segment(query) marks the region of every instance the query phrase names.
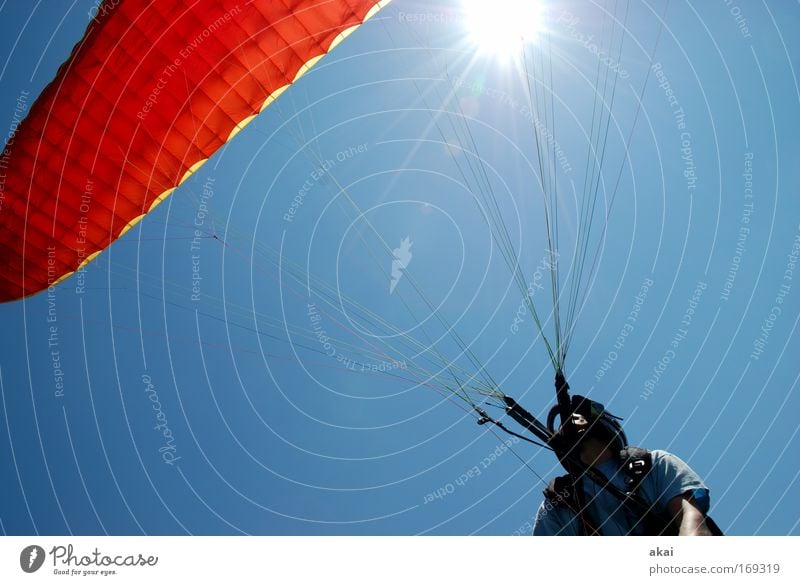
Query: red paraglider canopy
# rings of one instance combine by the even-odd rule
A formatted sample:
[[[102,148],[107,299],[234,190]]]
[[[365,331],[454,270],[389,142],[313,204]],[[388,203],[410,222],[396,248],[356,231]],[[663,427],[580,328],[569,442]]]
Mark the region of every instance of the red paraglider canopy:
[[[17,299],[52,286],[95,257],[157,205],[302,74],[386,2],[371,0],[174,0],[167,2],[108,0],[101,5],[83,37],[0,153],[0,302]]]

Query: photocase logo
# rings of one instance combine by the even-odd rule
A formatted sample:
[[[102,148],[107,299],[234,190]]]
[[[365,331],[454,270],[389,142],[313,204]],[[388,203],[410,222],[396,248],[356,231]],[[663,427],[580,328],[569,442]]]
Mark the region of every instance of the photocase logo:
[[[410,249],[413,244],[408,236],[401,241],[400,246],[393,250],[393,258],[391,270],[390,295],[392,294],[399,281],[412,258]]]
[[[33,573],[40,569],[45,560],[45,552],[43,548],[37,545],[30,545],[23,549],[20,555],[20,565],[22,570],[27,573]]]

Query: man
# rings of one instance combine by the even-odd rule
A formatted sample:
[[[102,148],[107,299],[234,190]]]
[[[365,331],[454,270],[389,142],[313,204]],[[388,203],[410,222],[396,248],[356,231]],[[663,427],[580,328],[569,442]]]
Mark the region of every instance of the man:
[[[665,451],[648,451],[629,447],[618,420],[603,409],[601,404],[576,395],[572,399],[572,419],[560,428],[551,444],[564,465],[574,473],[554,480],[545,491],[545,499],[537,513],[533,535],[644,535],[651,534],[708,536],[721,533],[711,519],[706,516],[709,506],[709,491],[697,474],[679,458]]]

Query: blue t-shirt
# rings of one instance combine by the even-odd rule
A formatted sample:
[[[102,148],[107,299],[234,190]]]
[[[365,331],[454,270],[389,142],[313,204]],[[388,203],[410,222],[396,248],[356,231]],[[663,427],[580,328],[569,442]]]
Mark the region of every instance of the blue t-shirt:
[[[674,497],[688,492],[694,497],[696,505],[703,513],[707,513],[710,503],[708,490],[696,473],[678,457],[665,451],[655,450],[651,452],[653,467],[640,484],[636,493],[653,507],[655,511],[666,515],[668,503]],[[613,535],[642,534],[645,528],[639,523],[635,529],[636,519],[615,496],[603,489],[588,478],[584,478],[583,483],[591,517],[603,535]],[[533,534],[541,536],[560,535],[580,535],[578,521],[573,512],[565,506],[555,506],[544,500],[538,509]],[[619,471],[619,463],[614,459],[594,466],[618,488],[625,491],[624,474]]]

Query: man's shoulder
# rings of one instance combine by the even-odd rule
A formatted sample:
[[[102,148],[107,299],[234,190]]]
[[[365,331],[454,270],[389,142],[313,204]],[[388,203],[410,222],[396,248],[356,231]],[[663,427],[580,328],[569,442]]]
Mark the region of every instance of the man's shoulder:
[[[678,456],[668,451],[659,449],[649,451],[652,461],[654,466],[659,465],[681,467],[689,467],[687,463]]]
[[[650,461],[649,467],[656,472],[660,471],[662,472],[682,474],[688,472],[693,473],[691,467],[683,460],[678,456],[666,450],[660,449],[646,450],[638,448],[638,456],[642,456],[641,453],[647,453],[643,456],[649,457]]]
[[[708,509],[709,501],[709,494],[708,489],[695,470],[678,456],[666,450],[651,450],[652,462],[652,472],[644,479],[643,486],[648,493],[649,497],[658,500],[665,507],[670,499],[681,494],[689,493],[699,502],[704,511]]]
[[[705,487],[693,469],[678,456],[668,451],[660,449],[641,451],[632,456],[633,460],[643,457],[649,458],[648,462],[640,467],[641,480],[646,484],[656,483],[660,489],[664,489],[663,482],[672,483],[676,482],[699,487]],[[630,463],[630,458],[625,470],[636,476],[635,470],[636,465]]]
[[[573,517],[568,512],[567,507],[545,498],[538,507],[534,525],[533,536],[576,535],[575,528],[572,521]]]

